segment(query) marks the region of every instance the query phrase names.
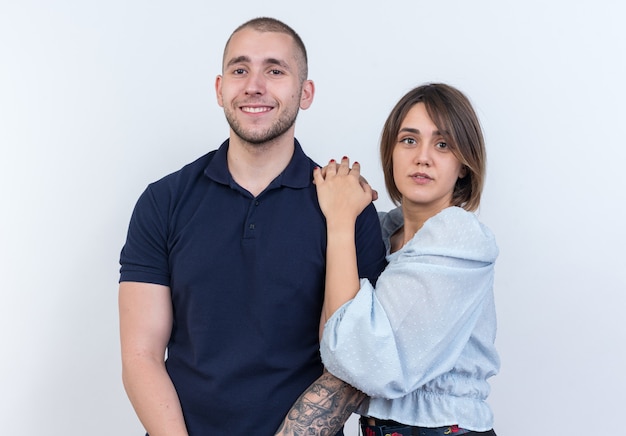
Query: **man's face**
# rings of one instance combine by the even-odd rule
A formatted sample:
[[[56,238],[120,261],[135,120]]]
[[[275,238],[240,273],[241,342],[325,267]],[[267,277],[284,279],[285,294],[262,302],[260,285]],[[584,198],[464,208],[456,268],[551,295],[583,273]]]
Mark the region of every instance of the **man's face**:
[[[223,108],[232,132],[246,142],[253,144],[263,144],[273,140],[294,129],[294,125],[299,109],[306,109],[310,106],[313,96],[313,87],[310,81],[301,82],[296,46],[291,37],[287,34],[272,32],[259,32],[252,29],[243,29],[232,36],[225,53],[224,60],[223,74],[216,79],[216,89],[218,104]]]

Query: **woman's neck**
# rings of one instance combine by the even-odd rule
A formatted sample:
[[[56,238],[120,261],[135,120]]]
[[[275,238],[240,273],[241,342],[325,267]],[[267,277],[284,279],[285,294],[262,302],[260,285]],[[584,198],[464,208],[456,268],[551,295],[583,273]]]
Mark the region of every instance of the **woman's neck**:
[[[442,209],[441,207],[433,208],[426,208],[408,204],[402,204],[403,219],[404,223],[402,228],[392,235],[390,240],[392,253],[400,249],[409,242],[422,227],[427,220],[439,213]]]

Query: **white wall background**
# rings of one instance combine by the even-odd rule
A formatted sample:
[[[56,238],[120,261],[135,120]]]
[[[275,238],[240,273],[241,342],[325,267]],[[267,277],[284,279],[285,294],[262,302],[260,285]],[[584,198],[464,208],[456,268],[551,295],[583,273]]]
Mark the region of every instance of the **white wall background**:
[[[494,380],[491,400],[496,416],[496,429],[501,436],[562,434],[585,435],[615,430],[623,413],[626,388],[623,315],[626,308],[624,204],[625,194],[626,6],[618,0],[430,1],[339,2],[249,1],[238,2],[117,0],[0,0],[0,276],[2,281],[0,303],[0,435],[138,435],[143,434],[121,386],[117,315],[118,256],[134,202],[147,184],[218,146],[228,131],[212,91],[226,37],[239,23],[258,15],[272,15],[292,25],[306,41],[310,55],[310,76],[317,84],[316,102],[299,117],[297,135],[310,155],[320,162],[346,154],[362,163],[369,181],[381,192],[378,209],[390,209],[378,163],[377,144],[383,121],[396,100],[409,88],[427,81],[443,81],[457,86],[472,98],[485,128],[489,158],[488,179],[480,217],[496,232],[501,250],[496,286],[502,371]],[[357,434],[352,420],[347,435]]]

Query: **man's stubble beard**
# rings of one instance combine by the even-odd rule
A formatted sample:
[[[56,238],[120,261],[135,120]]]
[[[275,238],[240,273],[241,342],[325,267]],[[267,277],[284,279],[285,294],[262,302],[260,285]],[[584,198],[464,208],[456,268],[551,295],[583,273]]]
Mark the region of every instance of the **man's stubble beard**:
[[[236,135],[246,142],[253,145],[262,145],[272,141],[287,132],[295,123],[300,108],[296,106],[295,110],[285,111],[278,120],[271,125],[268,129],[260,132],[252,129],[247,129],[242,128],[233,112],[225,107],[224,111],[226,119],[230,127]]]

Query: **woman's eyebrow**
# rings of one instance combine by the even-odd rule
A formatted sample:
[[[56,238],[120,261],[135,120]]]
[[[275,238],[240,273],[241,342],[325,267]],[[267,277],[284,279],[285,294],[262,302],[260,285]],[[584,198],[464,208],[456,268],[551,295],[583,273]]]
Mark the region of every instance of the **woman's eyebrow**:
[[[399,130],[399,132],[403,132],[412,133],[418,135],[421,133],[419,129],[412,128],[408,127],[404,127]]]

